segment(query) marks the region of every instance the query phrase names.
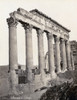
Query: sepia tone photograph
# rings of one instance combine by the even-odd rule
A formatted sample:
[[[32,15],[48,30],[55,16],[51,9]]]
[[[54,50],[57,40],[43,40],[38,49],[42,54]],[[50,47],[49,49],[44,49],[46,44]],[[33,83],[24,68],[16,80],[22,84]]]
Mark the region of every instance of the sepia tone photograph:
[[[77,100],[77,0],[0,0],[0,100]]]

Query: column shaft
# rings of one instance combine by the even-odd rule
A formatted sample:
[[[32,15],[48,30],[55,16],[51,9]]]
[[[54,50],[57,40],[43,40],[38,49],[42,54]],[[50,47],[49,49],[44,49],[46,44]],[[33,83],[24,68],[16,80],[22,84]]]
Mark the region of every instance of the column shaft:
[[[43,38],[43,31],[39,29],[37,30],[38,38],[38,50],[39,62],[39,66],[41,75],[41,79],[44,80],[45,76],[45,70],[44,72],[45,66],[45,60],[44,55],[44,51]]]
[[[16,68],[17,70],[18,66],[17,59],[18,61],[17,56],[17,37],[16,28],[17,24],[16,20],[12,19],[14,18],[11,18],[7,19],[7,20],[9,27],[9,59],[10,73],[11,81],[12,91],[15,92],[15,87],[18,83],[18,79],[15,71]]]
[[[26,36],[26,64],[27,76],[29,82],[30,80],[30,83],[33,79],[32,75],[33,61],[33,53],[32,40],[32,25],[30,25],[24,24],[23,27],[24,25]]]
[[[62,71],[65,71],[67,69],[67,65],[66,54],[65,42],[64,39],[61,39],[61,52],[63,65],[62,66]]]
[[[61,59],[60,61],[60,42],[59,37],[55,37],[55,43],[56,53],[55,57],[56,55],[56,69],[57,73],[61,72],[61,68],[60,63]]]
[[[71,63],[70,50],[70,46],[69,41],[66,41],[66,48],[67,60],[67,69],[70,70],[72,69]]]
[[[70,54],[71,58],[71,64],[72,70],[75,70],[74,62],[73,53],[71,50],[71,56]]]
[[[54,57],[54,52],[53,48],[54,50],[53,43],[53,37],[52,33],[49,33],[47,34],[48,38],[48,56],[49,60],[48,58],[49,62],[49,69],[51,77],[51,78],[55,78],[56,74],[55,75],[55,70]]]

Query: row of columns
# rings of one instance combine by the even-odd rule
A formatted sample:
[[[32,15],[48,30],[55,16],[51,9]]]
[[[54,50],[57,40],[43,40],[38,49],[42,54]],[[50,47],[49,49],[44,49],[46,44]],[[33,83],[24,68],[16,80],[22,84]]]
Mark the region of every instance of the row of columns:
[[[15,73],[15,69],[18,69],[17,56],[17,35],[16,31],[17,21],[15,19],[11,18],[7,20],[9,27],[9,61],[10,69],[12,84],[14,85],[16,84],[15,79],[18,79],[15,77],[17,77]],[[32,30],[33,26],[28,24],[25,24],[24,22],[23,26],[25,30],[26,38],[26,62],[27,76],[29,81],[32,81],[32,72],[33,60],[33,56],[32,41]],[[44,71],[45,67],[44,51],[43,42],[43,33],[44,31],[40,29],[35,30],[37,31],[38,37],[38,51],[39,61],[40,71],[42,79],[44,79],[45,73]],[[51,78],[52,78],[56,75],[55,72],[54,54],[53,41],[54,37],[52,33],[47,33],[48,41],[48,51],[49,67]],[[63,63],[63,69],[64,71],[67,67],[69,69],[71,65],[69,64],[71,64],[70,61],[70,52],[69,43],[67,40],[65,44],[65,40],[63,39],[61,39],[61,51]],[[56,58],[57,72],[61,72],[60,63],[60,38],[56,36],[55,38],[56,52]],[[67,58],[66,56],[67,53]]]

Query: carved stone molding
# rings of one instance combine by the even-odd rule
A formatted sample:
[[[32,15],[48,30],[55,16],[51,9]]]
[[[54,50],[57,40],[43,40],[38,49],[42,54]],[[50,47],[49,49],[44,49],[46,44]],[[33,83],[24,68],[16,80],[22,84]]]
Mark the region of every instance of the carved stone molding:
[[[7,19],[7,22],[10,27],[12,26],[13,28],[13,26],[16,27],[18,23],[17,20],[12,17],[11,17]]]

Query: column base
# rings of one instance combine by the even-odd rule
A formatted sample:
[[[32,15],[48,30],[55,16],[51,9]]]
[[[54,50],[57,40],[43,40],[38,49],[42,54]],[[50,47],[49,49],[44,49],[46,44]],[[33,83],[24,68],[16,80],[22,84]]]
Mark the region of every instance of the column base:
[[[51,79],[55,79],[57,76],[57,75],[54,71],[51,73],[50,74]]]
[[[10,73],[10,77],[12,85],[14,84],[17,85],[18,83],[18,77],[15,71],[16,70],[11,70]]]
[[[58,69],[57,74],[61,73],[61,70],[59,70]]]
[[[67,71],[67,69],[63,70],[60,72],[63,73]]]
[[[73,69],[71,66],[70,67],[69,66],[67,70],[72,71]]]
[[[42,74],[40,74],[40,78],[43,85],[45,83],[45,79],[46,77],[45,72],[42,76]]]

